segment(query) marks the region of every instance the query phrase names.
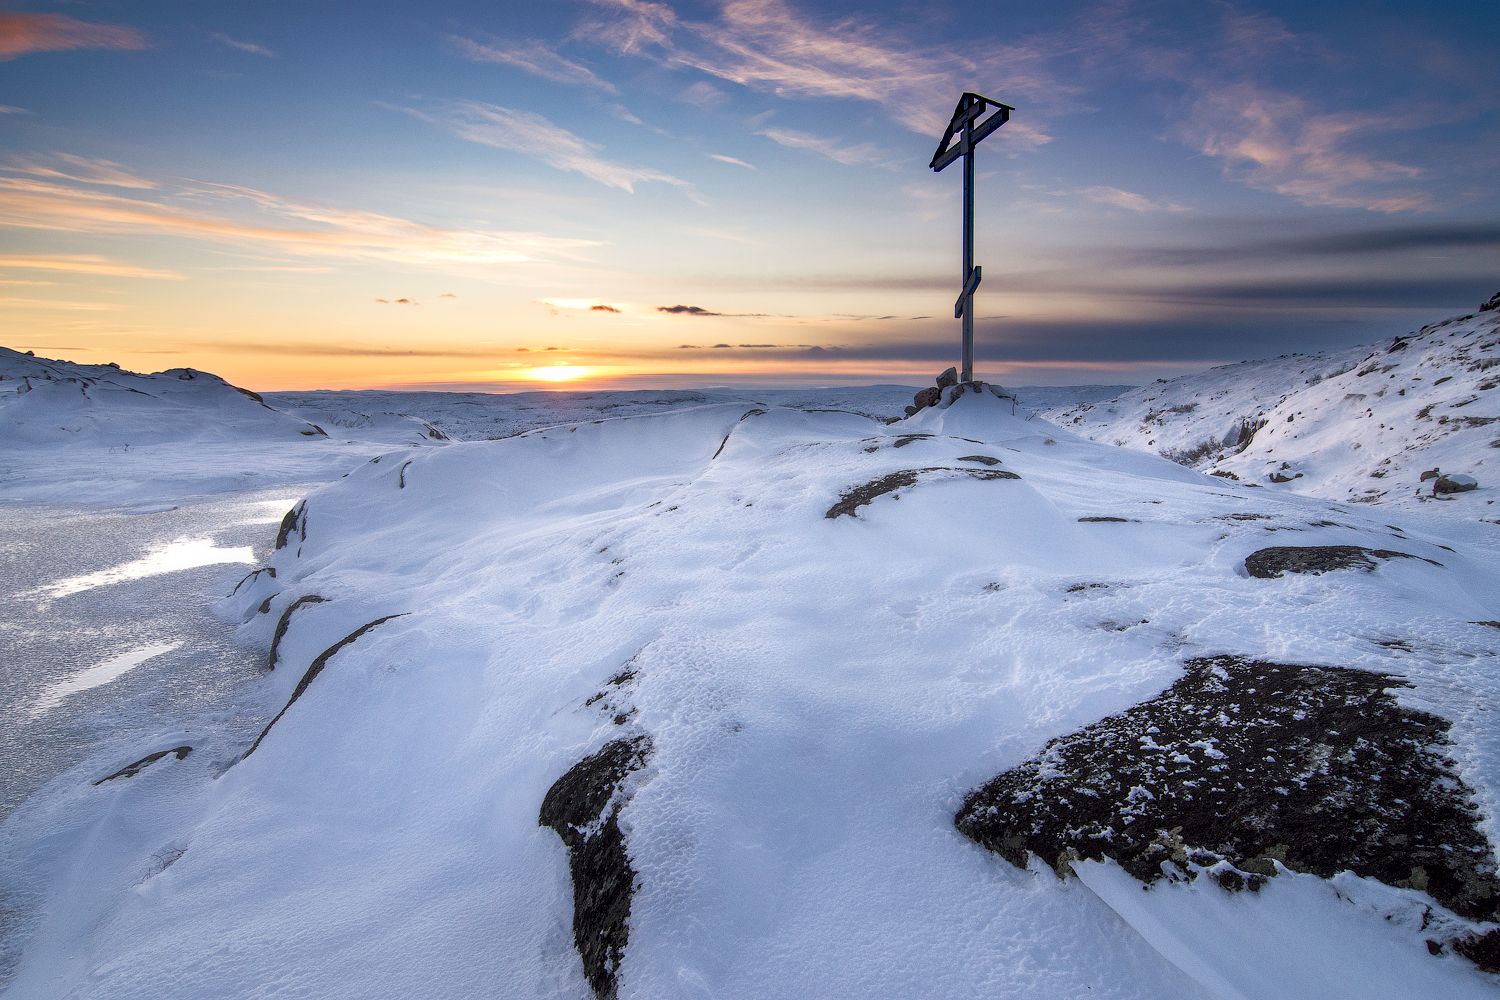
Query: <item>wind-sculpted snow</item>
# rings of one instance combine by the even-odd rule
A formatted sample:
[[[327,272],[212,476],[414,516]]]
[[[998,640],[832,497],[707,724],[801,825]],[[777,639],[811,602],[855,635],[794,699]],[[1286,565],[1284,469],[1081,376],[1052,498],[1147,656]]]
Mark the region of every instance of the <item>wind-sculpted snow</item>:
[[[1148,893],[1116,862],[1080,862],[1078,880],[1016,867],[961,835],[952,819],[969,793],[1060,739],[1161,695],[1201,658],[1221,655],[1400,676],[1382,720],[1424,712],[1448,725],[1442,767],[1472,792],[1473,829],[1490,836],[1500,769],[1492,706],[1500,702],[1500,631],[1486,626],[1500,605],[1495,544],[1480,534],[1445,552],[1421,515],[1387,516],[1209,478],[1155,456],[1094,443],[972,394],[894,425],[858,414],[716,403],[395,452],[310,495],[287,523],[284,545],[226,603],[247,646],[278,649],[251,707],[264,722],[289,705],[252,755],[193,740],[193,755],[124,780],[57,790],[12,823],[4,884],[35,898],[38,917],[9,990],[14,997],[591,997],[945,997],[1112,998],[1493,996],[1495,984],[1450,946],[1431,956],[1418,923],[1424,909],[1452,935],[1485,928],[1435,895],[1356,874],[1281,873],[1255,893],[1229,894],[1214,880],[1158,884]],[[1252,578],[1244,560],[1259,549],[1289,544],[1399,550],[1420,558],[1379,560],[1367,571]],[[837,518],[826,513],[863,483],[915,481]],[[165,743],[87,771],[88,781]]]
[[[1200,470],[1275,489],[1358,503],[1440,504],[1451,512],[1497,518],[1493,491],[1500,481],[1500,312],[1491,310],[1453,318],[1378,344],[1318,355],[1296,355],[1226,366],[1133,389],[1112,400],[1054,407],[1043,413],[1048,419],[1098,441],[1154,452]],[[1434,469],[1477,478],[1480,491],[1438,502],[1421,473]]]

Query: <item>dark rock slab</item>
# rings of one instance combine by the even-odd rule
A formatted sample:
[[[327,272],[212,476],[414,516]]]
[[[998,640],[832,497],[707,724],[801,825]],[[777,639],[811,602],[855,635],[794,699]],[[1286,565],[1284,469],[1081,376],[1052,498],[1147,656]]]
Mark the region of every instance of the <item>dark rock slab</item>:
[[[293,531],[297,531],[300,535],[302,540],[306,541],[306,501],[302,500],[289,510],[282,520],[278,533],[275,545],[276,551],[284,548],[290,540]]]
[[[283,613],[277,624],[269,650],[268,657],[267,669],[274,670],[278,662],[279,646],[288,630],[292,616],[297,610],[306,605],[326,602],[324,598],[314,593],[297,598]]]
[[[1418,559],[1435,566],[1442,566],[1436,561],[1393,550],[1373,549],[1351,545],[1328,546],[1280,546],[1261,549],[1248,556],[1245,561],[1245,567],[1250,576],[1263,579],[1276,578],[1288,573],[1316,574],[1345,569],[1372,570],[1377,566],[1376,559],[1384,560],[1397,558]]]
[[[1017,474],[1005,470],[993,469],[976,469],[941,467],[931,467],[919,469],[900,470],[846,491],[841,497],[825,514],[826,518],[832,519],[842,516],[857,516],[857,510],[884,495],[915,486],[921,478],[930,474],[947,473],[984,480],[1021,479]]]
[[[1220,656],[1190,661],[1184,676],[1155,698],[1048,743],[1038,754],[971,793],[956,816],[958,830],[1022,868],[1033,853],[1065,875],[1072,861],[1112,859],[1143,884],[1167,877],[1193,879],[1199,870],[1232,866],[1242,877],[1275,875],[1274,864],[1327,878],[1345,869],[1395,886],[1421,890],[1466,919],[1491,922],[1500,916],[1500,887],[1493,850],[1481,830],[1479,813],[1447,750],[1448,721],[1401,705],[1386,689],[1408,685],[1389,674]]]
[[[1114,516],[1092,515],[1090,516],[1083,516],[1076,519],[1080,523],[1128,523],[1135,519]]]
[[[119,769],[114,772],[91,783],[96,786],[115,779],[132,777],[145,768],[169,755],[174,755],[178,761],[182,760],[192,751],[192,747],[188,745],[181,745],[152,753]]]
[[[298,683],[287,703],[267,724],[240,759],[244,760],[253,754],[271,730],[281,719],[295,702],[303,695],[313,681],[323,670],[330,659],[346,646],[352,643],[369,631],[386,622],[405,615],[401,613],[379,618],[362,626],[325,650],[315,658]]]
[[[995,466],[1001,464],[1001,460],[992,456],[975,454],[977,455],[963,456],[958,458],[957,461],[973,462],[989,466]]]
[[[617,994],[616,974],[628,943],[630,910],[636,878],[617,819],[627,796],[622,787],[628,775],[644,766],[651,751],[650,738],[640,735],[611,741],[594,754],[578,762],[551,786],[542,803],[537,823],[553,829],[567,846],[574,893],[573,932],[586,978],[599,1000],[612,1000]]]

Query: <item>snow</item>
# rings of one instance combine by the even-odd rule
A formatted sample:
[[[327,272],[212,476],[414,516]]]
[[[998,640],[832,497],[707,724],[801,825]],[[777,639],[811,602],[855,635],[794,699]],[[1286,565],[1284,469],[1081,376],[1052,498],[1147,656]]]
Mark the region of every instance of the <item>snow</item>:
[[[893,426],[858,414],[706,400],[482,441],[405,446],[310,494],[304,522],[262,575],[222,605],[247,647],[264,651],[282,614],[299,596],[321,595],[290,618],[277,666],[236,695],[261,725],[282,709],[312,659],[368,622],[400,614],[337,652],[256,749],[204,722],[155,734],[127,752],[83,763],[24,804],[3,827],[6,888],[34,914],[7,996],[134,997],[588,996],[569,930],[573,901],[564,845],[536,819],[546,789],[576,762],[618,735],[649,734],[654,750],[620,815],[637,881],[620,981],[621,996],[1328,996],[1327,983],[1351,983],[1349,995],[1475,995],[1493,989],[1466,961],[1429,956],[1413,928],[1389,926],[1378,903],[1343,902],[1321,881],[1283,875],[1257,895],[1228,896],[1210,881],[1150,891],[1089,867],[1077,881],[1014,868],[960,836],[952,818],[965,793],[1057,736],[1158,693],[1193,655],[1236,652],[1398,671],[1415,685],[1398,696],[1454,719],[1454,754],[1493,816],[1500,761],[1488,712],[1500,692],[1486,662],[1500,633],[1467,622],[1492,616],[1500,594],[1494,537],[1413,511],[1394,535],[1385,512],[1225,483],[1151,455],[1092,443],[990,398],[967,397]],[[1256,581],[1242,571],[1246,554],[1289,539],[1398,548],[1443,564],[1394,559],[1373,571]],[[963,468],[969,455],[991,455],[1020,479],[931,476],[836,519],[824,515],[846,490],[908,468]],[[179,740],[196,750],[96,788],[86,782]],[[627,664],[634,673],[607,711],[584,704]],[[1395,633],[1423,647],[1411,657],[1372,641]]]
[[[1500,617],[1500,544],[1491,524],[1449,510],[1488,499],[1468,427],[1418,444],[1390,480],[1433,460],[1478,473],[1480,490],[1443,504],[1392,492],[1377,505],[1353,505],[1325,437],[1268,436],[1281,451],[1232,456],[1244,474],[1289,462],[1304,478],[1263,489],[1212,477],[1149,453],[1100,443],[1145,412],[1220,393],[1219,410],[1162,417],[1186,445],[1259,412],[1248,405],[1345,363],[1297,359],[1095,403],[1065,430],[1007,402],[971,395],[891,425],[910,388],[546,394],[295,393],[254,401],[207,374],[140,376],[5,354],[0,359],[0,422],[11,461],[0,488],[12,524],[1,629],[17,649],[4,689],[14,760],[56,752],[0,827],[0,985],[5,997],[589,997],[573,939],[568,851],[537,814],[549,786],[608,740],[646,733],[654,750],[626,789],[620,818],[636,880],[620,996],[1465,997],[1493,993],[1494,981],[1457,956],[1426,953],[1422,894],[1344,875],[1329,882],[1285,871],[1257,893],[1229,894],[1209,879],[1143,888],[1112,864],[1082,864],[1075,879],[1015,868],[957,832],[953,815],[968,792],[1060,736],[1160,693],[1192,657],[1231,653],[1395,672],[1413,684],[1395,697],[1453,721],[1451,752],[1496,836],[1500,630],[1470,623]],[[1491,327],[1468,319],[1427,333],[1392,355],[1406,399],[1484,357]],[[1252,550],[1281,545],[1359,545],[1420,555],[1362,571],[1253,580],[1242,567]],[[847,491],[905,470],[938,470],[837,518],[826,515]],[[288,708],[309,664],[364,625],[398,614],[338,650]],[[306,493],[305,514],[280,550],[270,549],[279,515]],[[195,749],[95,787],[123,765],[180,744]],[[1291,405],[1297,430],[1351,415]],[[96,730],[69,747],[49,734],[91,719]],[[264,656],[288,608],[312,594],[289,618],[270,673]],[[231,593],[216,607],[235,635],[210,621],[203,595]],[[256,561],[276,569],[234,585]]]
[[[1500,432],[1500,312],[1491,311],[1445,320],[1395,340],[1326,354],[1290,356],[1226,366],[1130,390],[1113,400],[1047,408],[1046,418],[1095,440],[1158,453],[1206,472],[1228,473],[1266,488],[1348,502],[1394,504],[1401,507],[1433,506],[1430,485],[1420,482],[1420,473],[1432,469],[1477,477],[1481,491],[1436,504],[1450,516],[1500,518],[1494,505],[1495,473],[1500,471],[1495,444]],[[1259,428],[1241,450],[1241,428]]]

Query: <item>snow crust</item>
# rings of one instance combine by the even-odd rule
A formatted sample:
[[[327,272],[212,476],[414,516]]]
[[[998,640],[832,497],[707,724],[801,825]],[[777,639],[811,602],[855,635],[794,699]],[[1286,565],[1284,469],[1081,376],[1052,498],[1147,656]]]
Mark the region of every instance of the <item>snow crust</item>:
[[[265,649],[285,609],[314,594],[292,617],[250,709],[270,720],[318,655],[369,622],[399,614],[336,653],[250,757],[223,741],[94,788],[77,772],[26,803],[0,831],[8,864],[0,885],[38,911],[6,997],[588,997],[569,929],[572,901],[565,848],[536,818],[548,786],[607,740],[645,732],[655,748],[619,818],[638,879],[620,982],[621,997],[1275,997],[1493,995],[1494,982],[1454,956],[1429,957],[1412,919],[1417,893],[1283,874],[1256,895],[1227,896],[1209,881],[1144,890],[1108,866],[1085,867],[1079,880],[1016,869],[959,835],[952,816],[967,792],[1055,737],[1152,696],[1176,679],[1187,657],[1227,653],[1395,671],[1414,684],[1396,696],[1454,720],[1454,757],[1493,818],[1500,767],[1493,712],[1500,630],[1469,623],[1498,616],[1495,536],[1416,511],[1395,515],[1213,479],[1159,457],[1091,442],[991,398],[970,395],[892,426],[859,414],[716,402],[530,431],[505,439],[400,448],[314,493],[270,567],[223,604],[247,645]],[[1254,580],[1242,570],[1246,554],[1288,542],[1398,548],[1424,559],[1391,560],[1373,571]],[[927,478],[836,519],[825,514],[846,490],[907,468],[959,468],[979,453],[1020,479]],[[169,732],[130,759],[203,736]],[[587,703],[626,668],[634,675],[601,703]]]

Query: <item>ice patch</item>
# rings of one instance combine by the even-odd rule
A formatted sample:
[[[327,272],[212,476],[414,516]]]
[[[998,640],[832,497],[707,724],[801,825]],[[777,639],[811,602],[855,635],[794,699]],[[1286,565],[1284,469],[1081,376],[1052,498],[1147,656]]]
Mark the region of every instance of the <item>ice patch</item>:
[[[221,547],[211,538],[183,538],[149,549],[145,556],[104,570],[63,579],[28,592],[27,596],[40,596],[44,605],[67,596],[95,588],[167,573],[226,563],[250,564],[256,562],[251,545]]]
[[[68,696],[106,684],[151,659],[181,647],[183,642],[174,642],[153,644],[120,654],[51,686],[44,691],[31,710],[31,718],[39,718]]]

